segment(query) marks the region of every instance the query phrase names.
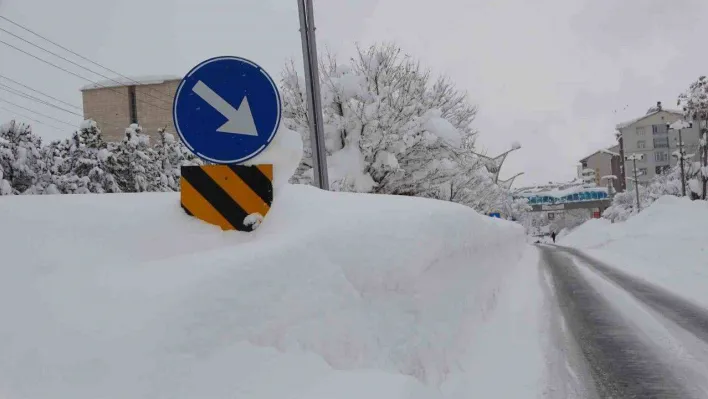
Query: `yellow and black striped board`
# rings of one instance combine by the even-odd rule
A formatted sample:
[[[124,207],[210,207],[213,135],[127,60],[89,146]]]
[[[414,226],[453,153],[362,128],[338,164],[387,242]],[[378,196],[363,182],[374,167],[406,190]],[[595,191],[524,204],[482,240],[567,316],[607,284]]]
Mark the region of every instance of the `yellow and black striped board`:
[[[254,166],[228,165],[182,166],[181,171],[181,206],[188,214],[211,224],[219,226],[224,230],[252,231],[252,226],[244,224],[244,219],[251,214],[257,213],[265,217],[270,208],[273,198],[272,180],[273,176],[273,164],[260,164]]]

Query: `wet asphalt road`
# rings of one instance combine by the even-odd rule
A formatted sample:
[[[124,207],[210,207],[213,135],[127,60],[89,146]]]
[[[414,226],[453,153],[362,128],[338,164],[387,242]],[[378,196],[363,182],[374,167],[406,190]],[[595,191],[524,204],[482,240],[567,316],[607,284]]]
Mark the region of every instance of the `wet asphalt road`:
[[[663,361],[658,351],[640,339],[635,327],[613,308],[612,304],[589,283],[573,259],[575,257],[582,262],[583,267],[591,268],[626,291],[638,300],[704,341],[708,342],[708,311],[662,289],[637,279],[599,262],[575,250],[551,246],[540,246],[542,267],[546,267],[551,276],[557,300],[570,334],[577,345],[591,376],[585,376],[586,383],[592,383],[599,398],[698,398],[682,385],[681,381]]]

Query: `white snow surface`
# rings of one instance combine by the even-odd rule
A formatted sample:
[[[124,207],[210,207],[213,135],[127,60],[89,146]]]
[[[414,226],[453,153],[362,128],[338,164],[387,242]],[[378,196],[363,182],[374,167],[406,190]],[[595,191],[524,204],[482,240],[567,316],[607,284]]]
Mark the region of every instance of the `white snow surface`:
[[[670,124],[669,129],[675,130],[691,128],[692,124],[682,119],[680,119]]]
[[[624,222],[611,224],[607,219],[593,219],[580,226],[558,242],[563,245],[577,247],[619,269],[676,293],[708,308],[708,242],[706,238],[708,222],[708,203],[704,201],[692,201],[686,198],[664,196],[655,201],[650,207]]]
[[[286,128],[281,125],[271,143],[267,146],[265,150],[253,158],[243,163],[244,165],[273,164],[273,180],[274,196],[277,196],[279,189],[288,183],[288,181],[298,167],[303,154],[303,143],[299,133]]]
[[[147,75],[143,76],[135,76],[119,77],[119,76],[109,79],[94,82],[81,87],[80,91],[102,88],[137,85],[143,85],[160,84],[166,81],[180,80],[183,78],[175,75],[174,75]]]
[[[427,131],[433,134],[443,140],[456,147],[461,146],[461,136],[459,131],[448,121],[440,116],[440,111],[436,110],[430,112],[430,118],[425,122],[424,127]]]
[[[519,262],[526,249],[522,227],[517,224],[480,215],[461,205],[418,198],[324,192],[310,186],[282,185],[269,213],[255,233],[226,232],[183,214],[176,193],[20,196],[0,198],[0,363],[0,396],[4,399],[63,398],[405,398],[468,397],[477,380],[492,391],[503,380],[504,397],[532,397],[545,367],[531,313],[525,310],[537,293],[526,277],[536,261]],[[504,372],[510,366],[524,375],[493,381],[493,370]],[[499,308],[515,310],[505,316],[496,313]],[[519,361],[519,351],[530,354]]]

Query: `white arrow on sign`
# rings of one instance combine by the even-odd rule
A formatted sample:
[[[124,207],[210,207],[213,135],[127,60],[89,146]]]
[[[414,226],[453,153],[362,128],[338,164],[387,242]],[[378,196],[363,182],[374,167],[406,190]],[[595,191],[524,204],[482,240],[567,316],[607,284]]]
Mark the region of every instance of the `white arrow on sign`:
[[[200,80],[195,85],[192,90],[225,117],[227,118],[227,122],[220,126],[216,131],[224,133],[238,134],[254,136],[258,135],[247,97],[245,95],[238,109],[236,109],[230,104]]]

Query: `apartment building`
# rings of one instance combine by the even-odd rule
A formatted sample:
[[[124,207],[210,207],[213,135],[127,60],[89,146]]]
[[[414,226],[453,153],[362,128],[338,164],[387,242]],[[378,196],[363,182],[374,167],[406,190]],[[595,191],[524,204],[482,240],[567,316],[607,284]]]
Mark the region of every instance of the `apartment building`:
[[[679,144],[678,138],[679,134],[678,130],[669,129],[669,125],[683,118],[683,112],[676,110],[667,110],[662,107],[660,102],[646,114],[639,118],[617,125],[617,129],[622,136],[625,157],[634,154],[643,154],[643,159],[637,162],[638,180],[641,184],[648,182],[658,174],[662,173],[678,162],[677,158],[672,155],[678,148]],[[695,160],[699,159],[698,149],[699,145],[699,125],[695,122],[691,128],[682,129],[681,134],[685,149],[687,154],[695,154]],[[628,185],[632,187],[633,173],[633,162],[625,160],[625,168]]]
[[[133,123],[141,125],[146,133],[152,136],[151,140],[155,143],[158,129],[163,128],[172,133],[176,132],[173,122],[172,113],[173,100],[181,78],[174,76],[152,76],[148,77],[117,78],[85,86],[81,89],[82,93],[84,118],[96,121],[103,134],[105,141],[121,141],[124,137],[126,128]]]
[[[624,188],[620,179],[622,175],[621,169],[622,165],[620,152],[621,152],[619,144],[605,149],[599,150],[592,154],[580,160],[579,171],[579,175],[585,183],[593,183],[598,186],[606,186],[608,181],[601,179],[606,176],[616,176],[617,178],[612,182],[615,192],[622,192]]]

